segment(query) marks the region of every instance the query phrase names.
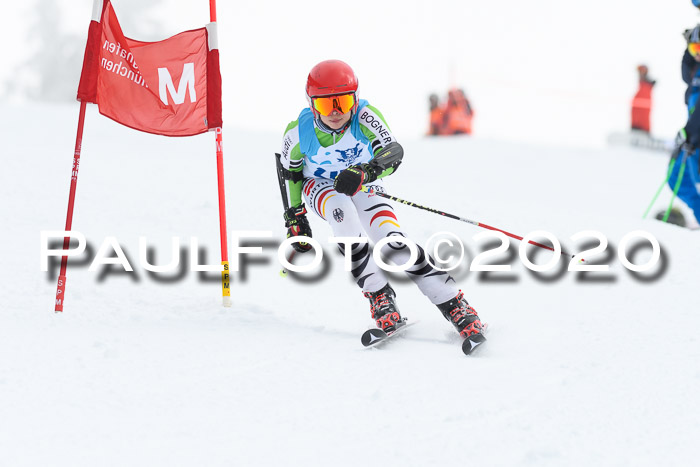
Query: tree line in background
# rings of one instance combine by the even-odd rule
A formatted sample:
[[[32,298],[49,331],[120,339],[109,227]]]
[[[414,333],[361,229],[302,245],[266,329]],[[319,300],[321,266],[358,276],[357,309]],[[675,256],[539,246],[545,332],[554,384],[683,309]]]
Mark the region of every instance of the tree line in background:
[[[47,102],[60,102],[75,101],[90,20],[90,16],[85,9],[84,31],[80,33],[65,32],[61,27],[64,13],[55,0],[36,0],[34,5],[26,11],[35,13],[33,17],[28,19],[30,26],[26,36],[28,54],[24,61],[14,70],[0,98],[25,98]],[[138,0],[116,0],[112,2],[120,13],[120,19],[125,35],[147,41],[164,39],[162,23],[155,13],[162,0],[151,0],[146,8],[143,2]]]

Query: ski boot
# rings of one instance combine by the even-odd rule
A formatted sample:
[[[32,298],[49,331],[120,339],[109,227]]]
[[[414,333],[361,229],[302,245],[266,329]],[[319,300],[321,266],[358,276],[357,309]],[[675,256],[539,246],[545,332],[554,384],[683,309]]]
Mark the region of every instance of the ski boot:
[[[453,324],[460,335],[465,338],[481,333],[483,329],[483,325],[476,311],[468,303],[464,297],[461,289],[456,297],[444,303],[437,306],[445,318]]]
[[[395,302],[395,292],[388,283],[382,288],[375,292],[363,292],[364,296],[369,299],[371,307],[371,315],[379,328],[388,334],[394,331],[405,324],[406,320],[402,318]]]

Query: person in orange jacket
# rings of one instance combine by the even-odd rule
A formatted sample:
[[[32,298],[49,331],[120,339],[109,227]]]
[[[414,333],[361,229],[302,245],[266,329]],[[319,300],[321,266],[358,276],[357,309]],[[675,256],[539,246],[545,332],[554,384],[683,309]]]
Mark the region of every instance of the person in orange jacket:
[[[648,67],[645,65],[639,65],[637,68],[639,75],[639,88],[632,101],[631,116],[631,129],[647,133],[650,133],[650,117],[652,101],[651,95],[652,89],[656,82],[648,77]]]
[[[462,89],[454,89],[449,91],[447,105],[445,113],[446,123],[445,134],[472,134],[472,126],[473,110],[467,97]]]

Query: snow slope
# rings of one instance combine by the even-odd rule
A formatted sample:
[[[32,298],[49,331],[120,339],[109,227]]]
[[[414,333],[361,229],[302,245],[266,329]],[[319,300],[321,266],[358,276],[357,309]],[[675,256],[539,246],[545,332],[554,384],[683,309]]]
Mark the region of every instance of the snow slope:
[[[88,109],[74,224],[96,251],[106,236],[115,236],[136,269],[135,273],[89,272],[86,265],[69,265],[65,313],[54,314],[55,273],[39,272],[40,231],[63,229],[78,105],[63,107],[13,107],[0,114],[0,127],[17,129],[3,135],[4,168],[0,173],[0,218],[4,223],[0,275],[0,449],[4,465],[230,465],[243,466],[292,465],[487,465],[690,465],[700,454],[700,383],[697,292],[700,233],[640,218],[665,174],[666,156],[641,150],[534,146],[472,138],[402,140],[407,156],[399,172],[387,181],[388,193],[523,235],[536,229],[554,233],[568,251],[579,251],[588,240],[570,240],[577,231],[598,230],[610,240],[609,255],[586,259],[611,264],[609,273],[530,273],[515,256],[495,258],[512,266],[512,272],[483,274],[460,268],[455,275],[470,302],[491,325],[488,345],[478,357],[463,357],[455,333],[417,289],[399,277],[393,280],[403,314],[420,323],[385,349],[364,350],[358,336],[371,324],[367,303],[343,269],[343,259],[325,241],[331,230],[312,218],[315,236],[325,247],[327,269],[317,274],[280,278],[275,249],[284,236],[273,155],[279,148],[281,134],[247,134],[230,127],[224,130],[229,233],[235,230],[273,231],[273,238],[251,240],[264,247],[232,281],[234,307],[222,309],[217,274],[207,279],[185,269],[181,277],[150,275],[139,265],[138,236],[145,235],[156,248],[155,263],[169,259],[171,237],[198,237],[208,263],[217,263],[219,252],[214,145],[212,134],[177,140],[141,134],[119,126]],[[471,238],[485,230],[404,206],[396,207],[402,225],[419,244],[441,229],[453,232],[467,245],[467,265],[488,241]],[[658,238],[663,250],[661,265],[639,278],[623,267],[615,254],[622,237],[634,230],[645,230]],[[629,256],[638,264],[648,261],[649,247]],[[665,189],[653,213],[666,206],[671,194]],[[540,264],[550,257],[546,252],[533,256]]]

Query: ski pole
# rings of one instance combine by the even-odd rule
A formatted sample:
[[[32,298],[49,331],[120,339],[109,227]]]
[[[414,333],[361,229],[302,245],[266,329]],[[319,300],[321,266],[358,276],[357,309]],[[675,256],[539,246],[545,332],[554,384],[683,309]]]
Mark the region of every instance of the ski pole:
[[[664,187],[668,182],[675,167],[678,161],[678,157],[680,149],[680,146],[674,150],[674,152],[671,157],[673,164],[669,164],[669,168],[667,172],[667,176],[657,190],[655,195],[651,201],[643,215],[643,219],[645,219]]]
[[[487,229],[500,232],[512,238],[523,241],[523,237],[519,236],[498,228],[476,221],[464,218],[439,210],[424,206],[398,198],[388,194],[374,190],[371,187],[363,186],[362,191],[369,193],[403,204],[430,212]],[[556,251],[552,247],[530,240],[528,243],[551,251]],[[572,258],[575,256],[561,250],[564,255]]]
[[[678,146],[671,155],[671,159],[674,163],[668,165],[668,173],[666,173],[666,177],[659,187],[651,201],[647,207],[647,209],[641,219],[646,219],[649,212],[656,202],[656,200],[659,196],[671,177],[671,175],[676,167],[676,163],[678,162],[678,155],[682,147]]]
[[[278,181],[283,205],[285,212],[289,209],[289,202],[288,198],[283,166],[280,159],[281,155],[275,152],[276,166],[276,172],[278,177]],[[291,263],[297,251],[293,249],[287,258],[287,262]],[[282,268],[278,274],[283,278],[287,276],[288,272],[286,268]]]
[[[296,250],[292,249],[291,253],[290,254],[287,258],[287,262],[291,263],[296,253]],[[287,277],[288,273],[287,269],[286,268],[282,268],[279,273],[279,275],[283,278]]]
[[[688,152],[685,150],[683,150],[683,159],[680,167],[678,176],[676,182],[674,186],[673,195],[663,218],[663,222],[667,222],[671,211],[673,203],[677,195],[684,173],[688,155]]]

